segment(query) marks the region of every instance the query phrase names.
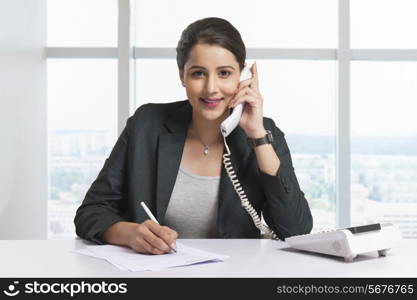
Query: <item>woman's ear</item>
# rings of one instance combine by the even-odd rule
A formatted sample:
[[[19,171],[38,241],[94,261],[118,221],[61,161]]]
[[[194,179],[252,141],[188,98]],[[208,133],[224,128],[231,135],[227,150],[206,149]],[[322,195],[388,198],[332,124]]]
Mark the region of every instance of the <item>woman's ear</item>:
[[[184,77],[184,71],[183,70],[179,70],[179,76],[182,83],[182,87],[183,85],[185,88]]]

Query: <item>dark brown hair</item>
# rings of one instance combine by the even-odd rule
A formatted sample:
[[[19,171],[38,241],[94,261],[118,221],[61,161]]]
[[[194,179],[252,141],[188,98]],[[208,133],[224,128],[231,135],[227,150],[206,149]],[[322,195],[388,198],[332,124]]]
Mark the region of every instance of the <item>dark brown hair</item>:
[[[190,24],[182,33],[176,49],[177,55],[177,63],[179,70],[183,71],[185,63],[187,62],[191,49],[198,43],[203,44],[218,45],[228,50],[233,53],[239,65],[241,72],[244,67],[246,56],[246,48],[239,32],[231,23],[224,19],[215,17],[211,17],[207,18],[201,19]]]

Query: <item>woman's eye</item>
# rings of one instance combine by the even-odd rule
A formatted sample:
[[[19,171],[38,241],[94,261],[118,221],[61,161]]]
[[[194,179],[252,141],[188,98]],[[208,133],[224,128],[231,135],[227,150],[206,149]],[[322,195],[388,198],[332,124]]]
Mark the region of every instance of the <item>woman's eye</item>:
[[[196,71],[192,73],[192,76],[196,77],[200,77],[199,73],[200,74],[204,73],[201,71]]]
[[[228,71],[221,71],[220,73],[225,76],[229,76],[230,74],[230,72]]]
[[[196,71],[192,73],[192,76],[195,77],[200,77],[204,75],[204,72],[202,71]],[[229,71],[220,71],[219,74],[221,77],[226,77],[230,75],[232,73]]]

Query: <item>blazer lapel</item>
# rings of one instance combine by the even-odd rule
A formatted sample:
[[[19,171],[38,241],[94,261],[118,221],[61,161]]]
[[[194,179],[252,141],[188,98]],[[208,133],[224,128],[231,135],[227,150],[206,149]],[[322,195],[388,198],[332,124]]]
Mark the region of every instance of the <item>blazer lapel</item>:
[[[157,220],[161,223],[164,217],[176,179],[180,164],[186,136],[186,132],[176,132],[174,133],[165,133],[159,136],[158,159],[157,184],[157,199],[156,203],[157,215]]]
[[[176,179],[180,164],[188,127],[192,117],[192,108],[186,99],[186,103],[174,112],[173,115],[163,124],[169,131],[159,135],[158,151],[157,174],[156,207],[157,212],[156,217],[159,222],[162,223],[164,218]]]

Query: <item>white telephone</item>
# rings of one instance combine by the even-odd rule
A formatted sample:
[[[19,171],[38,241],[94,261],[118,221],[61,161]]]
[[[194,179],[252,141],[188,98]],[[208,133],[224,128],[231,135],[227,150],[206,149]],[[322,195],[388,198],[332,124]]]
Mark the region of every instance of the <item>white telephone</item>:
[[[316,233],[294,236],[286,238],[285,242],[293,248],[310,252],[314,252],[336,256],[343,257],[346,262],[351,262],[360,254],[373,251],[377,251],[380,256],[385,256],[387,251],[391,248],[398,246],[401,240],[401,234],[396,226],[390,223],[373,224],[347,228],[334,230],[324,231]]]
[[[222,122],[220,127],[223,136],[224,142],[227,152],[223,156],[223,163],[236,192],[241,200],[241,204],[250,215],[255,225],[266,237],[274,239],[278,239],[275,233],[266,225],[262,223],[261,219],[254,208],[253,208],[239,182],[235,173],[230,159],[231,153],[228,146],[226,141],[226,137],[238,126],[243,110],[243,103],[236,106],[233,110],[229,117]],[[248,79],[252,76],[250,69],[252,63],[243,69],[241,74],[240,81]]]
[[[243,111],[243,102],[235,107],[229,117],[222,122],[221,125],[221,131],[224,137],[227,137],[239,124],[240,119]],[[240,79],[241,82],[247,79],[251,78],[252,75],[250,70],[250,66],[246,66],[242,71]]]

